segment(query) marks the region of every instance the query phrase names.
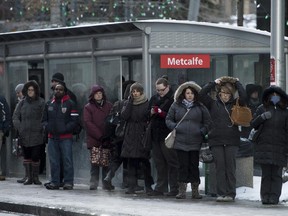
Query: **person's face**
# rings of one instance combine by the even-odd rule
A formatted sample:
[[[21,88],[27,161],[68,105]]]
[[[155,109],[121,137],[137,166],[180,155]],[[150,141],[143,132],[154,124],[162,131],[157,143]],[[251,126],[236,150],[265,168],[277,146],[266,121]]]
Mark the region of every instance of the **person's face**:
[[[194,101],[195,96],[192,90],[191,92],[191,89],[186,89],[184,96],[186,100],[190,102]]]
[[[23,98],[23,96],[22,91],[16,91],[16,95],[19,100]]]
[[[103,93],[100,91],[96,92],[94,95],[94,99],[97,101],[101,101],[103,98]]]
[[[51,87],[54,88],[55,88],[57,84],[58,84],[60,83],[54,80],[51,80]]]
[[[231,97],[231,94],[223,91],[220,91],[219,96],[220,94],[220,99],[225,103],[229,101]]]
[[[163,84],[159,84],[157,85],[156,86],[156,90],[160,97],[164,97],[169,91],[169,86],[164,86]]]
[[[56,85],[55,88],[54,92],[55,90],[55,97],[57,98],[61,98],[65,95],[64,86],[60,85]]]
[[[256,99],[258,99],[259,96],[257,91],[256,91],[251,94],[251,98]]]
[[[140,97],[141,93],[141,92],[136,90],[135,88],[131,93],[132,93],[133,98],[135,98]]]
[[[29,86],[27,91],[27,95],[32,98],[35,97],[35,89],[31,86]]]

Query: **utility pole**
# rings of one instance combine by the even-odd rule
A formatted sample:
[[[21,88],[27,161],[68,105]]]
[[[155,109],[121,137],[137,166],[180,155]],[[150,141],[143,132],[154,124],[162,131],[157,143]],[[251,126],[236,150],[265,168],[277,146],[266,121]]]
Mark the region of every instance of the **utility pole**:
[[[200,6],[200,0],[190,0],[189,3],[188,19],[190,21],[198,21],[199,10]]]
[[[237,26],[243,26],[243,22],[244,8],[244,4],[243,0],[238,0],[237,3]]]
[[[284,64],[285,66],[284,57],[284,26],[285,26],[284,22],[285,12],[284,14],[285,8],[285,0],[271,0],[271,27],[270,50],[270,81],[271,85],[276,85],[280,87],[284,90],[286,90],[286,74]]]

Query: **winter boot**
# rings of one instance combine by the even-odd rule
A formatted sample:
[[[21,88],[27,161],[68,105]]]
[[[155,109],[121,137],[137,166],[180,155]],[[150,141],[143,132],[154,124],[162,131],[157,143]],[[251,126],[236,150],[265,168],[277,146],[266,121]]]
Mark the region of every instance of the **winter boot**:
[[[24,161],[23,164],[23,165],[25,169],[25,176],[21,179],[17,180],[17,183],[22,183],[22,184],[27,180],[28,176],[28,171],[26,166],[24,165],[28,162]]]
[[[112,179],[115,175],[115,173],[114,173],[110,170],[107,174],[105,178],[104,178],[102,182],[104,189],[109,190],[114,190],[115,188],[112,184]]]
[[[97,190],[98,186],[98,178],[97,177],[99,176],[96,176],[92,175],[90,179],[90,188],[88,189],[93,190]]]
[[[27,173],[27,178],[25,182],[22,184],[27,185],[31,185],[33,183],[32,168],[32,163],[30,162],[26,163],[25,164],[25,169]]]
[[[176,194],[176,199],[186,199],[186,195],[187,183],[181,183],[183,182],[179,183],[178,182],[179,187],[178,191],[179,189],[179,191],[177,195]]]
[[[191,183],[192,195],[192,199],[202,199],[202,197],[199,193],[199,183]]]
[[[40,163],[38,162],[36,163],[32,163],[32,167],[33,179],[33,183],[36,185],[41,185],[42,183],[39,179],[39,171]]]

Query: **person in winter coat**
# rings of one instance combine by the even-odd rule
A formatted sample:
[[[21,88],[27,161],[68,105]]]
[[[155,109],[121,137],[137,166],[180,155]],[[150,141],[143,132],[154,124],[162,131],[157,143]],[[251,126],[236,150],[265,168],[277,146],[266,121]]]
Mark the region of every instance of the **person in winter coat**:
[[[179,192],[176,196],[177,199],[186,199],[186,193],[187,183],[191,183],[192,193],[192,199],[200,199],[203,197],[198,193],[198,188],[200,183],[199,160],[199,151],[201,147],[201,143],[204,141],[204,137],[207,135],[212,121],[209,112],[205,106],[198,101],[198,95],[201,88],[199,85],[192,81],[181,84],[175,92],[174,99],[174,103],[172,104],[166,117],[166,125],[171,131],[176,127],[176,130],[176,136],[173,149],[176,149],[179,163],[179,174],[178,176]],[[181,120],[181,122],[177,127],[176,126]]]
[[[81,123],[81,119],[80,114],[81,110],[79,110],[79,107],[76,95],[67,87],[65,82],[64,81],[64,76],[62,73],[58,72],[56,74],[55,72],[52,76],[50,87],[51,87],[52,93],[49,98],[51,100],[52,100],[55,94],[55,88],[57,84],[61,84],[65,86],[65,90],[70,99],[71,100],[75,103],[77,111],[79,114],[80,121]],[[63,160],[60,160],[60,187],[63,187],[64,183],[64,173]],[[44,183],[44,186],[48,185],[52,182],[46,182],[48,183]],[[47,135],[46,134],[45,140],[48,141]]]
[[[43,184],[39,180],[39,170],[41,155],[42,145],[44,145],[43,140],[44,131],[41,123],[42,119],[43,112],[45,107],[45,101],[40,96],[40,89],[38,84],[34,80],[26,82],[22,90],[22,92],[24,97],[17,105],[12,117],[14,126],[17,131],[19,135],[19,139],[23,148],[24,158],[23,164],[25,168],[25,176],[27,177],[23,183],[25,185],[29,185],[34,184],[39,185]]]
[[[178,182],[177,178],[178,174],[178,163],[177,154],[175,149],[168,149],[165,145],[165,138],[170,132],[166,125],[165,121],[166,115],[170,107],[173,102],[173,92],[169,84],[167,79],[163,78],[159,78],[156,82],[156,88],[157,94],[153,95],[150,100],[148,109],[150,114],[150,119],[152,131],[152,157],[155,163],[157,175],[156,185],[154,189],[151,193],[148,193],[149,196],[163,196],[165,192],[167,196],[176,196],[178,193]],[[170,190],[168,190],[168,185]]]
[[[122,147],[123,143],[124,135],[123,130],[125,130],[125,122],[121,117],[121,113],[124,103],[128,98],[130,94],[130,88],[133,83],[135,83],[135,81],[129,80],[124,82],[122,88],[126,87],[124,92],[123,90],[123,100],[119,100],[114,103],[110,113],[109,115],[116,116],[116,114],[120,123],[118,121],[118,125],[115,125],[112,121],[112,127],[110,123],[110,129],[114,130],[113,131],[112,138],[112,142],[113,148],[111,154],[111,158],[109,166],[109,170],[106,176],[103,181],[104,181],[104,183],[108,185],[112,185],[111,181],[115,175],[115,174],[119,167],[123,164],[123,182],[122,186],[123,188],[127,188],[128,187],[127,178],[127,159],[122,157],[121,156]],[[139,187],[141,186],[136,186]]]
[[[251,122],[251,126],[255,129],[260,130],[255,146],[254,158],[256,163],[260,164],[262,172],[260,193],[262,202],[262,204],[278,204],[282,188],[282,169],[287,165],[288,145],[288,140],[287,136],[288,132],[288,111],[287,113],[288,97],[283,89],[277,86],[270,86],[264,90],[262,100],[262,105],[259,106],[255,114],[254,118]]]
[[[260,85],[254,84],[248,84],[246,85],[247,103],[247,107],[249,107],[253,116],[259,105],[261,104],[262,88]],[[245,138],[249,138],[249,136],[250,132],[252,128],[251,126],[249,127],[242,127],[241,132],[241,137]]]
[[[6,136],[8,136],[9,132],[11,128],[11,115],[9,106],[5,98],[6,97],[0,96],[0,153],[1,151],[2,145]],[[0,181],[4,181],[6,179],[4,174],[3,171],[2,169],[1,171],[1,167],[2,165],[0,160]]]
[[[83,114],[83,118],[85,126],[87,139],[87,147],[90,151],[90,154],[92,154],[92,146],[98,147],[102,146],[104,148],[111,148],[110,138],[107,134],[105,123],[106,118],[109,114],[112,108],[112,104],[107,100],[105,92],[103,88],[98,85],[93,85],[89,97],[89,102],[85,105]],[[91,174],[90,183],[90,190],[97,190],[99,182],[100,166],[95,164],[91,163],[90,176]],[[103,189],[110,190],[115,189],[110,186],[104,183],[103,181],[108,171],[108,167],[102,167],[102,181]]]
[[[142,143],[142,137],[145,132],[145,129],[147,125],[148,119],[147,111],[148,107],[148,99],[144,93],[144,89],[140,83],[133,83],[130,88],[130,94],[129,99],[125,101],[122,109],[121,116],[126,122],[126,126],[125,131],[123,144],[122,148],[121,157],[127,158],[128,162],[128,189],[125,194],[134,194],[136,190],[135,189],[137,185],[137,170],[142,166],[144,171],[144,175],[145,189],[146,193],[151,192],[152,190],[151,186],[154,182],[151,173],[151,166],[149,160],[150,155],[150,151],[145,149]]]
[[[73,154],[72,150],[73,138],[73,130],[77,127],[79,120],[79,115],[76,106],[76,104],[72,101],[67,93],[67,89],[65,83],[60,83],[55,86],[55,91],[53,99],[47,102],[45,108],[42,121],[43,126],[45,130],[48,134],[48,152],[50,165],[51,181],[45,185],[46,189],[51,190],[58,190],[61,185],[60,174],[61,160],[63,160],[64,177],[63,182],[64,180],[63,190],[72,190],[74,183],[74,177]]]
[[[215,161],[217,185],[217,202],[233,202],[236,195],[236,157],[240,143],[240,134],[239,127],[233,124],[231,117],[232,108],[236,103],[234,96],[236,89],[239,95],[239,105],[245,105],[246,100],[246,96],[244,88],[237,78],[229,77],[221,77],[212,82],[210,82],[202,88],[199,94],[199,98],[209,110],[213,123],[213,127],[208,134],[208,141],[212,151]],[[216,86],[218,94],[215,101],[209,94]]]

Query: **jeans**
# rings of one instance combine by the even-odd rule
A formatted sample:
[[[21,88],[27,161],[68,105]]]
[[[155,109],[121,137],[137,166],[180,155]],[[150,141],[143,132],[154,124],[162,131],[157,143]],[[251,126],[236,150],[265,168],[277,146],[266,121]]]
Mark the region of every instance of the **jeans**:
[[[60,185],[60,169],[61,159],[62,159],[64,170],[64,184],[72,184],[73,186],[74,178],[74,170],[73,163],[72,146],[73,142],[72,139],[49,139],[48,142],[48,152],[50,165],[51,175],[51,183],[52,183],[58,186]]]

